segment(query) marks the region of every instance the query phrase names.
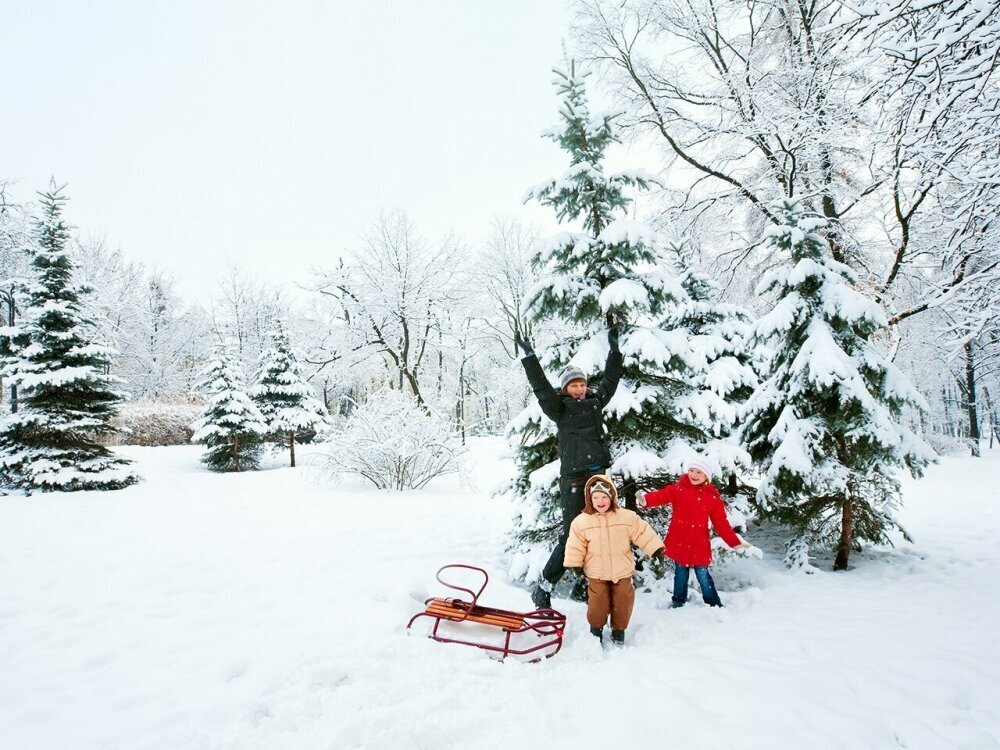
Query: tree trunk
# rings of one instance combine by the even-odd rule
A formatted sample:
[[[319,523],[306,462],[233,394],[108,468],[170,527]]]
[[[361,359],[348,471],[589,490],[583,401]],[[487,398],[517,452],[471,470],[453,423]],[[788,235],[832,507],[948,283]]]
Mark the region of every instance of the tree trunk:
[[[994,438],[996,434],[998,423],[998,416],[996,408],[996,403],[989,390],[984,387],[983,392],[984,412],[990,415],[990,428],[989,432],[990,436],[989,449],[992,450],[994,446]]]
[[[232,440],[232,453],[234,460],[235,467],[235,471],[240,472],[241,468],[239,456],[239,440],[238,436],[234,436]]]
[[[295,468],[295,436],[294,432],[289,432],[288,436],[290,451],[290,466]]]
[[[13,287],[10,288],[8,300],[8,325],[13,328],[16,321],[16,306]],[[11,414],[18,413],[18,392],[17,385],[13,384],[10,388],[11,398],[10,402],[11,408]]]
[[[976,392],[976,378],[974,354],[972,342],[965,343],[966,402],[969,424],[969,436],[971,443],[972,455],[980,458],[980,433]]]
[[[854,523],[853,501],[849,489],[842,506],[841,535],[837,550],[837,554],[833,566],[833,571],[846,570],[853,541]]]
[[[623,484],[623,488],[624,504],[625,508],[634,512],[637,511],[637,504],[636,500],[637,492],[637,487],[634,479],[628,477]]]
[[[463,358],[460,365],[458,378],[459,392],[459,399],[457,407],[457,413],[461,435],[461,445],[466,446],[466,432],[465,409],[466,394],[465,375],[465,367],[466,361],[464,349],[464,339],[463,342]]]

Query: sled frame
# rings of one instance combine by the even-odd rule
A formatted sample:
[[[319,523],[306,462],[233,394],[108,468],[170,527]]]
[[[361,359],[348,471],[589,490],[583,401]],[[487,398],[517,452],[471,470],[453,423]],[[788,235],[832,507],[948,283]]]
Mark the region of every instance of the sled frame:
[[[425,601],[425,610],[414,615],[406,625],[409,631],[420,618],[430,618],[433,622],[433,627],[428,637],[439,642],[472,646],[500,655],[501,660],[510,655],[520,656],[538,653],[537,661],[553,656],[561,649],[566,619],[565,615],[551,608],[536,609],[527,613],[482,606],[478,602],[490,578],[484,569],[466,564],[450,564],[441,567],[436,574],[436,578],[443,586],[467,595],[469,599],[432,597]],[[438,632],[443,622],[454,623],[473,623],[499,629],[503,635],[502,643],[498,645],[452,637]],[[482,575],[483,580],[477,591],[446,581],[442,575],[453,569],[471,570]],[[539,642],[525,648],[515,648],[512,640],[516,635],[532,633]]]

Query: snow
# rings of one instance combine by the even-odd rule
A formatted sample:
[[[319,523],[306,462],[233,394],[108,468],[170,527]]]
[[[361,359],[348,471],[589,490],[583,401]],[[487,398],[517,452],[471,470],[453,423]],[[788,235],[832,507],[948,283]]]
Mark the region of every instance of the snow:
[[[857,370],[857,362],[844,352],[835,339],[827,322],[819,318],[814,318],[808,325],[806,338],[791,364],[791,371],[798,376],[803,372],[808,381],[820,387],[830,387],[836,385],[846,389],[847,393],[843,398],[855,398],[872,411],[876,408],[867,391],[867,387]]]
[[[771,311],[761,316],[753,326],[754,335],[763,340],[767,340],[778,333],[790,329],[795,323],[803,312],[804,304],[799,292],[793,291],[780,299]]]
[[[568,366],[577,367],[590,376],[603,369],[607,361],[609,350],[606,331],[599,334],[591,336],[585,340],[579,342],[576,352],[568,362]]]
[[[615,475],[625,477],[641,477],[664,472],[670,469],[659,455],[637,444],[624,446],[611,468]]]
[[[17,383],[24,388],[36,388],[40,386],[58,387],[77,382],[87,382],[93,379],[95,375],[95,368],[91,365],[79,366],[59,367],[34,374],[29,374],[23,371],[15,375]]]
[[[627,278],[623,278],[614,281],[600,292],[599,301],[602,312],[606,313],[614,307],[621,307],[630,306],[640,311],[649,311],[649,295],[646,287],[637,281]]]
[[[1000,450],[981,460],[946,457],[921,480],[904,479],[902,520],[917,542],[853,555],[849,573],[830,573],[828,559],[810,576],[782,567],[782,539],[751,525],[743,537],[763,551],[763,559],[736,556],[712,568],[726,609],[707,609],[696,596],[685,609],[671,611],[665,581],[638,598],[626,648],[602,650],[587,631],[582,604],[556,599],[570,619],[563,652],[541,664],[499,663],[478,650],[407,636],[404,626],[426,596],[443,593],[433,573],[449,561],[483,565],[492,577],[483,599],[494,607],[529,608],[528,592],[505,582],[502,546],[512,508],[487,492],[511,471],[501,439],[475,440],[467,473],[478,485],[465,488],[455,476],[410,493],[380,493],[348,480],[319,485],[309,467],[214,475],[200,466],[200,447],[122,449],[146,480],[123,491],[0,497],[0,747],[26,750],[49,748],[153,750],[275,749],[576,747],[799,748],[1000,748],[1000,660],[994,643],[1000,603],[994,581],[1000,553],[994,539],[1000,518],[995,492]]]
[[[625,357],[633,357],[641,363],[655,371],[668,369],[670,361],[675,357],[679,358],[685,366],[697,371],[705,368],[706,364],[703,356],[691,348],[691,339],[684,330],[664,330],[660,328],[634,327],[620,346]]]
[[[656,246],[656,233],[647,223],[627,218],[615,218],[598,236],[597,240],[608,245],[624,245],[637,246],[644,245],[648,247]]]

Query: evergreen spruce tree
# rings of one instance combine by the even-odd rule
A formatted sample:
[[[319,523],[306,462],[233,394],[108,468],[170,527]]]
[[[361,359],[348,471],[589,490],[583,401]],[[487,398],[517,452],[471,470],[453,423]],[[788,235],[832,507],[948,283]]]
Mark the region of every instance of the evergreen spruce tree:
[[[290,466],[295,467],[295,445],[296,435],[315,430],[329,421],[329,415],[324,405],[313,396],[312,388],[305,380],[288,336],[279,323],[271,335],[271,348],[261,354],[261,363],[255,386],[250,393],[264,419],[269,436],[287,446],[290,452]]]
[[[695,268],[693,247],[683,242],[674,242],[667,246],[666,254],[677,270],[679,283],[687,294],[679,303],[669,305],[662,325],[669,330],[688,332],[693,349],[704,359],[704,366],[688,375],[696,394],[689,401],[694,416],[708,437],[701,450],[714,461],[721,479],[727,474],[730,494],[736,493],[736,471],[750,468],[750,455],[739,445],[736,435],[740,410],[759,382],[754,360],[746,346],[751,330],[751,318],[743,308],[720,301],[719,286],[706,275]]]
[[[26,283],[24,322],[8,333],[8,355],[3,362],[3,377],[18,390],[18,412],[6,415],[0,424],[0,481],[7,487],[29,491],[109,490],[122,488],[139,481],[128,461],[97,442],[116,433],[110,423],[125,395],[113,388],[120,382],[107,374],[115,352],[94,340],[95,325],[82,314],[82,298],[89,290],[73,281],[74,266],[66,250],[70,230],[61,217],[66,198],[54,183],[40,198],[41,216],[36,225],[36,242],[28,247],[35,279]]]
[[[905,376],[869,342],[872,334],[887,323],[882,308],[856,290],[856,275],[847,267],[828,258],[828,242],[816,231],[827,225],[823,219],[807,216],[797,201],[785,200],[777,207],[783,223],[770,231],[769,243],[780,252],[790,254],[792,262],[770,272],[761,282],[757,293],[777,292],[776,306],[755,324],[756,340],[775,344],[766,379],[746,403],[742,439],[763,474],[756,499],[766,513],[797,528],[798,534],[789,544],[788,564],[807,567],[810,546],[819,545],[836,550],[834,570],[846,569],[851,551],[862,541],[888,543],[887,531],[900,527],[892,514],[901,493],[893,471],[904,465],[916,476],[933,456],[932,449],[898,421],[904,405],[922,409],[924,401]]]
[[[535,187],[528,196],[553,209],[560,220],[582,225],[582,231],[564,231],[542,242],[531,263],[540,278],[527,297],[526,314],[533,322],[551,318],[565,323],[565,337],[539,355],[551,378],[569,363],[580,368],[592,378],[599,376],[608,352],[607,327],[620,327],[625,373],[613,399],[604,410],[614,464],[611,470],[624,481],[624,504],[634,509],[636,489],[662,483],[668,475],[677,475],[693,446],[703,444],[707,437],[688,400],[696,394],[687,376],[705,365],[704,357],[694,350],[686,333],[658,325],[668,305],[681,303],[688,296],[667,268],[650,226],[624,217],[631,200],[624,194],[627,188],[647,189],[656,179],[642,172],[606,174],[603,167],[605,151],[616,140],[611,117],[590,114],[583,77],[558,71],[556,83],[562,99],[561,126],[546,135],[570,154],[570,167],[563,176]],[[512,576],[534,579],[559,533],[560,513],[555,427],[534,402],[508,426],[508,436],[516,446],[517,475],[511,486],[520,509],[511,534]]]
[[[206,394],[207,403],[201,418],[194,423],[192,441],[209,447],[201,461],[214,471],[244,471],[258,468],[263,438],[267,431],[267,426],[259,410],[247,392],[245,381],[239,366],[224,344],[219,344],[213,359],[203,371],[199,389]]]

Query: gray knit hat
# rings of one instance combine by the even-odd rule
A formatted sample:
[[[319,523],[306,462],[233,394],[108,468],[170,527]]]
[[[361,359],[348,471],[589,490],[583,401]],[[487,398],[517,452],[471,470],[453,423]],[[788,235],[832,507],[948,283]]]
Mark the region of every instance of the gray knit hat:
[[[586,383],[586,377],[584,373],[579,367],[570,366],[565,368],[560,375],[560,389],[564,390],[569,383],[575,380],[584,380]]]

